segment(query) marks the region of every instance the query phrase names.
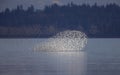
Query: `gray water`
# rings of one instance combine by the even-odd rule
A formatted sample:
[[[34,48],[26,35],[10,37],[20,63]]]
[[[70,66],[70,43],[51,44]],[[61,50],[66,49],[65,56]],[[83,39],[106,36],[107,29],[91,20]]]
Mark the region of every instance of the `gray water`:
[[[92,75],[119,75],[120,73],[120,39],[88,39],[88,43],[84,49],[84,51],[82,52],[66,52],[68,53],[62,52],[37,52],[33,50],[34,46],[35,46],[44,40],[40,39],[0,39],[0,75],[69,75]]]

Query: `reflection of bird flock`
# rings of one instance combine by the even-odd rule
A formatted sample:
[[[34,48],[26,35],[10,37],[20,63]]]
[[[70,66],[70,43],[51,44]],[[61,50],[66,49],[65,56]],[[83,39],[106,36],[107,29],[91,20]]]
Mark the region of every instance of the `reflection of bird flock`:
[[[67,30],[62,32],[61,32],[57,34],[51,38],[47,39],[43,42],[42,42],[35,47],[34,50],[45,51],[73,51],[77,50],[78,51],[83,49],[87,43],[87,39],[85,33],[79,31],[73,30]]]

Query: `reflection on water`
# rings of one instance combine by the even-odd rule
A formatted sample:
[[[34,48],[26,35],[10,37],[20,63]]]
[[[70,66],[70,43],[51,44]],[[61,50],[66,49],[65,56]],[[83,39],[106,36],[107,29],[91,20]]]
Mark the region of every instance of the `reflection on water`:
[[[26,56],[21,56],[21,57],[16,55],[16,57],[8,57],[8,59],[3,59],[5,63],[1,63],[0,68],[0,75],[16,75],[16,74],[18,75],[23,74],[21,75],[25,74],[24,75],[28,74],[37,75],[85,75],[86,67],[86,60],[85,53],[83,52],[79,53],[73,52],[69,52],[65,53],[61,52],[58,53],[54,52],[44,53],[45,52],[41,53],[34,53],[30,58],[30,55]]]
[[[38,52],[33,50],[34,46],[35,45],[43,41],[40,39],[1,39],[0,46],[1,49],[0,54],[0,75],[18,75],[24,75],[28,74],[37,75],[85,75],[86,67],[86,53],[82,51],[76,52],[75,51],[69,52],[63,52],[65,51],[59,52]]]
[[[36,45],[43,41],[42,39],[0,39],[0,75],[82,75],[82,73],[86,73],[86,75],[119,75],[120,73],[120,39],[88,39],[88,43],[85,49],[87,51],[85,52],[34,52],[33,49],[34,45]],[[86,58],[87,56],[87,60],[86,62]]]
[[[53,68],[52,69],[56,70],[56,75],[85,75],[86,67],[86,56],[85,52],[54,52],[49,54],[50,56],[50,60],[53,60],[48,64],[52,64],[51,65]]]

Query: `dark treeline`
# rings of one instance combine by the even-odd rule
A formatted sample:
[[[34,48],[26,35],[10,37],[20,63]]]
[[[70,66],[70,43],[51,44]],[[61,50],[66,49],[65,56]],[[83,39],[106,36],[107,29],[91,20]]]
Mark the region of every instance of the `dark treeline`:
[[[6,35],[10,36],[9,33],[11,32],[14,36],[14,31],[12,33],[12,29],[10,30],[11,27],[13,27],[13,30],[15,30],[15,28],[21,28],[22,31],[25,27],[26,28],[25,30],[32,28],[30,32],[35,31],[35,29],[38,29],[38,34],[30,35],[28,36],[36,36],[40,33],[43,33],[38,37],[42,36],[42,34],[46,35],[48,35],[44,33],[48,33],[50,35],[59,31],[65,30],[67,29],[76,30],[80,30],[84,32],[89,36],[87,37],[120,37],[120,8],[119,6],[115,4],[111,4],[104,6],[97,6],[97,4],[95,4],[92,6],[84,4],[82,5],[78,5],[71,3],[70,4],[61,6],[55,4],[48,6],[45,7],[44,10],[36,10],[32,4],[27,10],[24,10],[22,5],[16,7],[18,8],[11,10],[7,8],[6,9],[6,10],[0,13],[0,32],[1,30],[0,36],[2,36]],[[8,28],[8,29],[6,28],[7,26]],[[28,32],[27,34],[29,34]],[[26,36],[25,34],[24,36]],[[22,37],[22,34],[21,35]]]

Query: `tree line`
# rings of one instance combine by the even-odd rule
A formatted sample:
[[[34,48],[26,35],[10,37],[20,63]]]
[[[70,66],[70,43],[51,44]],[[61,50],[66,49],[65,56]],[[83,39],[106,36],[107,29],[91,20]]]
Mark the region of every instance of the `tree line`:
[[[23,28],[24,26],[27,31],[27,27],[32,27],[34,31],[35,29],[35,27],[40,27],[36,29],[41,29],[38,31],[43,33],[43,34],[47,32],[47,33],[51,34],[64,30],[79,30],[85,32],[88,36],[89,37],[120,37],[120,6],[119,6],[115,4],[109,4],[105,6],[97,6],[97,4],[95,4],[92,6],[85,4],[81,5],[77,5],[71,2],[72,3],[70,3],[66,5],[62,5],[62,6],[55,4],[48,6],[44,6],[46,7],[42,10],[38,9],[35,9],[33,5],[32,5],[25,10],[22,5],[17,6],[17,8],[12,10],[11,10],[8,8],[4,9],[6,10],[2,12],[0,12],[0,27],[19,27]],[[2,28],[0,28],[1,30],[2,32]],[[32,35],[30,36],[34,36],[36,35]],[[1,33],[0,36],[2,36]],[[39,37],[41,37],[40,34]],[[7,28],[5,29],[8,30]],[[9,34],[8,31],[7,33]],[[14,35],[14,32],[13,33]]]

